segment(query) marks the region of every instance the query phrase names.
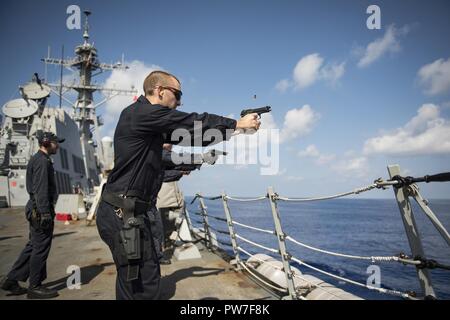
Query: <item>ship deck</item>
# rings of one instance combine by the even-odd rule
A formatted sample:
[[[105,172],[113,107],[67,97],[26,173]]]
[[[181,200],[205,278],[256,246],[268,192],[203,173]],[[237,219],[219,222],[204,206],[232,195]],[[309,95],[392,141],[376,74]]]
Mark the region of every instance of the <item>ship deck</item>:
[[[83,300],[90,299],[115,299],[115,284],[116,272],[110,251],[106,245],[99,237],[96,226],[87,226],[85,220],[71,221],[69,225],[56,220],[53,243],[47,263],[48,276],[44,284],[59,291],[60,296],[55,299]],[[197,244],[203,258],[181,261],[172,258],[172,265],[161,265],[161,299],[184,299],[188,300],[215,299],[229,299],[233,300],[244,299],[274,299],[270,294],[252,281],[245,274],[233,271],[225,256],[208,251],[202,244]],[[0,209],[0,276],[2,280],[6,275],[28,239],[28,224],[24,216],[24,208]],[[68,277],[67,268],[72,265],[79,266],[81,271],[81,288],[69,290],[67,286]],[[4,291],[0,289],[0,299],[26,299],[26,295],[16,296],[10,296]]]

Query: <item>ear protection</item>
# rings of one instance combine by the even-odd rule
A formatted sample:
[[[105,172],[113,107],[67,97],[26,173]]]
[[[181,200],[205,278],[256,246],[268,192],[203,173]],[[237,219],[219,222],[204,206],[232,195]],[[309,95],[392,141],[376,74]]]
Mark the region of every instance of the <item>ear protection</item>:
[[[45,135],[43,131],[39,130],[38,130],[36,134],[36,137],[38,137],[39,145],[44,147],[47,148],[51,146],[51,142],[48,136]]]
[[[49,137],[44,136],[42,140],[41,145],[45,147],[46,148],[50,147],[51,143],[50,139],[47,138]]]

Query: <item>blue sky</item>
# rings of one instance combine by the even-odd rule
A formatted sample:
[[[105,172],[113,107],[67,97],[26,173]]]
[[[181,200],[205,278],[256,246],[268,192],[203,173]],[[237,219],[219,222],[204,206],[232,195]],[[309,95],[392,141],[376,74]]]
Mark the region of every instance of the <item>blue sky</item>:
[[[387,178],[386,165],[399,163],[407,174],[417,176],[449,171],[450,149],[450,22],[448,16],[450,5],[448,1],[172,1],[19,1],[3,2],[0,23],[3,45],[1,54],[0,99],[3,103],[18,96],[17,87],[30,79],[33,72],[45,73],[40,59],[47,55],[47,47],[51,46],[53,57],[60,57],[61,45],[65,46],[66,57],[73,56],[73,47],[81,42],[81,31],[66,29],[66,8],[73,3],[93,11],[90,34],[103,62],[116,62],[124,52],[127,63],[132,67],[127,75],[106,73],[96,78],[97,83],[141,86],[142,78],[153,68],[162,68],[175,74],[181,79],[184,95],[182,111],[204,111],[237,117],[242,108],[271,105],[273,112],[262,120],[281,131],[279,171],[277,175],[261,175],[259,165],[238,166],[225,164],[203,168],[182,180],[183,190],[189,195],[199,191],[208,194],[216,194],[224,190],[233,195],[262,195],[270,184],[281,194],[302,196],[321,195],[344,191],[369,184],[377,177]],[[102,130],[102,134],[112,134],[119,113],[129,102],[129,98],[119,98],[98,109],[107,123]],[[430,198],[450,198],[450,184],[423,185],[424,196]],[[381,8],[381,30],[368,30],[366,8],[373,3]],[[367,192],[364,197],[392,197],[392,190]],[[49,80],[57,80],[58,68],[49,68]],[[66,70],[64,75],[70,78],[70,71]]]

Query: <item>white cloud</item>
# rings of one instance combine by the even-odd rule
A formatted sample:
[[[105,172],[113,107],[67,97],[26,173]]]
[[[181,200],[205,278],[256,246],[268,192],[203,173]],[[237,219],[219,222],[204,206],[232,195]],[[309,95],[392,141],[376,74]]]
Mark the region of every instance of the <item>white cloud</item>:
[[[260,129],[276,129],[277,127],[276,123],[271,113],[266,113],[261,115],[261,125]]]
[[[246,164],[236,164],[235,166],[234,164],[234,169],[239,170],[247,169],[248,167],[248,165]]]
[[[236,154],[243,154],[251,152],[256,152],[258,148],[264,145],[266,146],[269,145],[274,137],[270,134],[270,129],[277,129],[277,126],[271,113],[261,114],[261,126],[259,130],[255,133],[251,135],[238,135],[233,137],[227,144],[230,144],[230,142],[236,146]],[[277,140],[273,142],[278,144],[280,142]],[[218,145],[223,145],[223,142]]]
[[[142,85],[146,76],[151,72],[155,70],[163,70],[162,68],[156,65],[147,65],[143,62],[135,60],[127,64],[130,69],[124,70],[114,69],[111,74],[106,80],[104,86],[110,88],[130,89],[133,87],[138,91],[137,96],[143,93]],[[106,103],[106,112],[113,115],[118,115],[126,107],[132,103],[132,97],[128,96],[117,96]]]
[[[247,165],[255,164],[259,164],[261,168],[261,174],[266,175],[283,175],[285,171],[279,171],[279,145],[283,142],[309,133],[312,129],[313,125],[317,120],[319,116],[310,106],[306,105],[299,109],[292,109],[287,112],[285,116],[285,121],[281,131],[278,127],[271,114],[263,114],[261,121],[262,124],[260,129],[256,134],[248,135],[238,135],[231,138],[228,142],[215,145],[215,148],[229,152],[227,156],[220,159],[225,164],[233,164],[235,169],[240,169],[247,168]],[[283,134],[284,141],[280,141]]]
[[[439,154],[446,154],[450,153],[450,121],[440,117],[439,107],[433,104],[425,104],[418,110],[418,114],[402,127],[395,129],[393,132],[384,134],[367,140],[364,145],[364,154],[378,154],[401,155],[416,155]]]
[[[279,145],[283,142],[309,133],[312,129],[314,123],[318,120],[319,116],[310,106],[306,105],[298,109],[292,109],[287,112],[285,116],[285,122],[281,130],[280,130],[271,113],[261,115],[261,126],[257,133],[249,135],[243,134],[232,137],[228,142],[215,145],[214,148],[229,152],[227,156],[219,159],[218,164],[221,160],[225,164],[234,164],[236,169],[241,169],[245,168],[250,164],[259,164],[267,168],[273,164],[277,169],[273,174],[284,174],[278,170],[279,158]],[[177,146],[177,151],[197,152],[187,147],[182,147],[179,151]],[[285,140],[281,141],[281,131]]]
[[[311,158],[315,159],[315,163],[319,165],[324,165],[329,163],[334,160],[335,160],[336,156],[337,155],[331,154],[323,154],[319,152],[318,148],[314,145],[308,145],[306,149],[299,152],[298,156],[302,158],[303,157]]]
[[[320,155],[319,151],[315,145],[308,145],[306,149],[299,152],[298,155],[300,157],[319,157]]]
[[[281,129],[280,136],[280,141],[282,142],[299,137],[303,136],[309,133],[312,129],[315,124],[319,119],[320,115],[316,112],[308,105],[304,105],[302,108],[296,109],[292,109],[287,112],[285,116],[283,128]]]
[[[213,146],[214,149],[222,150],[228,153],[226,157],[220,157],[216,164],[224,164],[233,165],[233,168],[237,170],[248,168],[249,165],[260,165],[261,174],[266,175],[280,174],[279,169],[279,130],[271,114],[261,114],[261,127],[255,134],[241,134],[233,136],[229,141],[219,143]],[[192,152],[197,153],[204,152],[201,148],[177,147],[177,151]]]
[[[239,135],[235,136],[225,144],[223,143],[216,145],[233,152],[233,154],[230,159],[235,156],[238,161],[248,158],[256,160],[258,153],[270,150],[273,152],[277,151],[278,145],[289,140],[305,135],[309,133],[320,116],[308,104],[301,108],[289,110],[285,115],[283,127],[280,130],[271,113],[261,114],[261,126],[257,133],[250,135]]]
[[[338,80],[342,77],[345,71],[345,62],[343,62],[339,64],[334,64],[325,66],[321,71],[323,79],[327,80],[328,81],[332,84],[336,84]]]
[[[356,157],[356,156],[358,153],[354,150],[348,150],[344,152],[344,156],[347,157]]]
[[[125,70],[114,69],[103,85],[108,88],[113,88],[131,90],[129,89],[134,88],[138,91],[137,96],[143,93],[142,85],[145,78],[151,71],[158,70],[163,70],[162,68],[156,65],[147,65],[143,62],[136,60],[126,63],[129,69]],[[133,96],[124,96],[118,95],[107,102],[101,107],[103,112],[101,114],[105,124],[100,130],[102,135],[107,134],[105,135],[113,136],[116,125],[121,111],[133,102]]]
[[[107,113],[103,113],[101,117],[103,121],[104,125],[99,128],[100,130],[100,136],[108,136],[113,137],[114,135],[115,129],[117,125],[118,119],[118,114]]]
[[[446,60],[441,58],[429,64],[422,66],[418,72],[419,80],[421,84],[425,87],[425,92],[431,95],[435,95],[446,92],[450,90],[450,57]]]
[[[281,80],[276,84],[275,89],[282,93],[286,92],[288,88],[292,86],[292,84],[288,79],[285,79]]]
[[[300,59],[294,69],[293,74],[293,79],[295,83],[296,88],[301,89],[309,86],[319,79],[320,74],[319,71],[323,63],[323,58],[321,58],[319,54],[315,53],[304,57]]]
[[[368,165],[368,159],[364,156],[358,155],[354,152],[346,152],[344,156],[337,160],[337,156],[334,154],[322,154],[316,146],[312,144],[306,147],[306,149],[299,151],[298,156],[301,158],[309,158],[313,159],[316,165],[328,165],[329,168],[335,172],[345,176],[349,176],[364,177],[369,172]]]
[[[405,35],[409,32],[409,27],[405,26],[399,29],[397,29],[394,25],[390,25],[382,38],[378,38],[372,42],[368,44],[364,51],[364,56],[358,61],[358,67],[362,68],[368,66],[380,58],[385,54],[389,52],[393,53],[399,51],[400,49],[399,37]]]
[[[70,86],[78,84],[79,80],[79,75],[77,71],[72,71],[69,73],[65,73],[63,76],[62,82],[66,85]],[[59,79],[58,82],[59,84]]]
[[[369,170],[368,160],[365,156],[356,157],[347,159],[343,159],[336,164],[331,167],[334,171],[342,175],[348,176],[361,177],[366,176]]]
[[[292,80],[286,79],[280,80],[275,87],[279,92],[283,93],[292,86],[295,89],[303,89],[312,85],[317,81],[322,80],[334,84],[342,77],[345,72],[345,61],[339,64],[333,63],[324,64],[324,60],[317,52],[303,57],[298,61],[293,71]]]
[[[304,180],[304,178],[300,176],[287,176],[286,179],[288,181],[300,181]]]
[[[327,164],[335,160],[336,156],[333,154],[322,154],[317,158],[316,162],[317,164],[322,165]]]
[[[76,103],[77,98],[78,94],[76,90],[69,90],[63,87],[63,97],[66,99],[62,99],[62,108],[66,108],[70,109],[74,108],[72,104]],[[72,71],[63,73],[62,81],[63,85],[70,86],[74,86],[79,84],[79,76],[78,71]],[[59,105],[59,96],[55,94],[51,96],[55,104]],[[48,82],[50,82],[59,85],[61,80],[58,76],[58,78]],[[72,111],[70,113],[66,110],[70,115]]]
[[[284,123],[281,130],[278,127],[271,114],[263,114],[261,122],[262,124],[260,129],[256,134],[248,135],[239,135],[232,137],[227,143],[220,143],[214,146],[217,149],[223,150],[228,152],[227,156],[220,159],[225,164],[233,164],[235,169],[240,169],[247,168],[247,165],[258,164],[266,171],[260,174],[282,175],[286,172],[279,171],[279,145],[284,142],[305,135],[311,131],[319,116],[308,104],[301,108],[289,110],[286,114]],[[328,161],[327,155],[318,158],[317,161],[322,162]],[[186,150],[188,153],[193,151]]]

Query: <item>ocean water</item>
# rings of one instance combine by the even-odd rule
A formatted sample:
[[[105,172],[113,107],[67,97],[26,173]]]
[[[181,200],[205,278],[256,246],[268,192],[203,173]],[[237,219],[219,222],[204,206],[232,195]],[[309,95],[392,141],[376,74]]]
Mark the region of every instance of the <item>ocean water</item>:
[[[399,210],[395,199],[336,199],[326,201],[297,203],[278,201],[278,207],[284,232],[300,242],[326,250],[353,255],[370,256],[389,256],[404,252],[410,256],[410,250]],[[367,267],[374,264],[380,267],[381,287],[403,291],[414,291],[420,294],[421,290],[414,266],[393,262],[371,262],[332,256],[307,249],[287,241],[288,251],[294,256],[322,270],[360,282],[365,283],[369,275]],[[450,248],[418,206],[412,201],[414,214],[427,258],[435,260],[443,264],[450,265]],[[257,202],[244,202],[228,201],[233,219],[239,222],[260,228],[274,230],[274,226],[269,201],[267,199]],[[366,299],[400,299],[340,281],[319,273],[303,266],[292,264],[306,274],[311,274]],[[432,284],[439,299],[450,299],[450,271],[441,269],[431,269]],[[237,233],[251,240],[272,248],[277,248],[276,238],[268,234],[250,230],[246,228],[235,226]],[[450,231],[450,200],[430,200],[429,205],[446,229]],[[221,200],[205,200],[210,215],[225,217]],[[192,220],[201,220],[192,212],[199,211],[198,202],[190,204],[192,197],[186,197],[188,209]],[[238,244],[251,253],[272,254],[241,241]],[[222,230],[227,230],[226,224],[215,219],[208,219],[212,226]],[[230,242],[229,236],[218,233],[217,236],[220,241]],[[226,250],[232,253],[231,247],[221,246]],[[198,223],[193,221],[194,226],[203,227]],[[242,258],[248,257],[241,253]]]

